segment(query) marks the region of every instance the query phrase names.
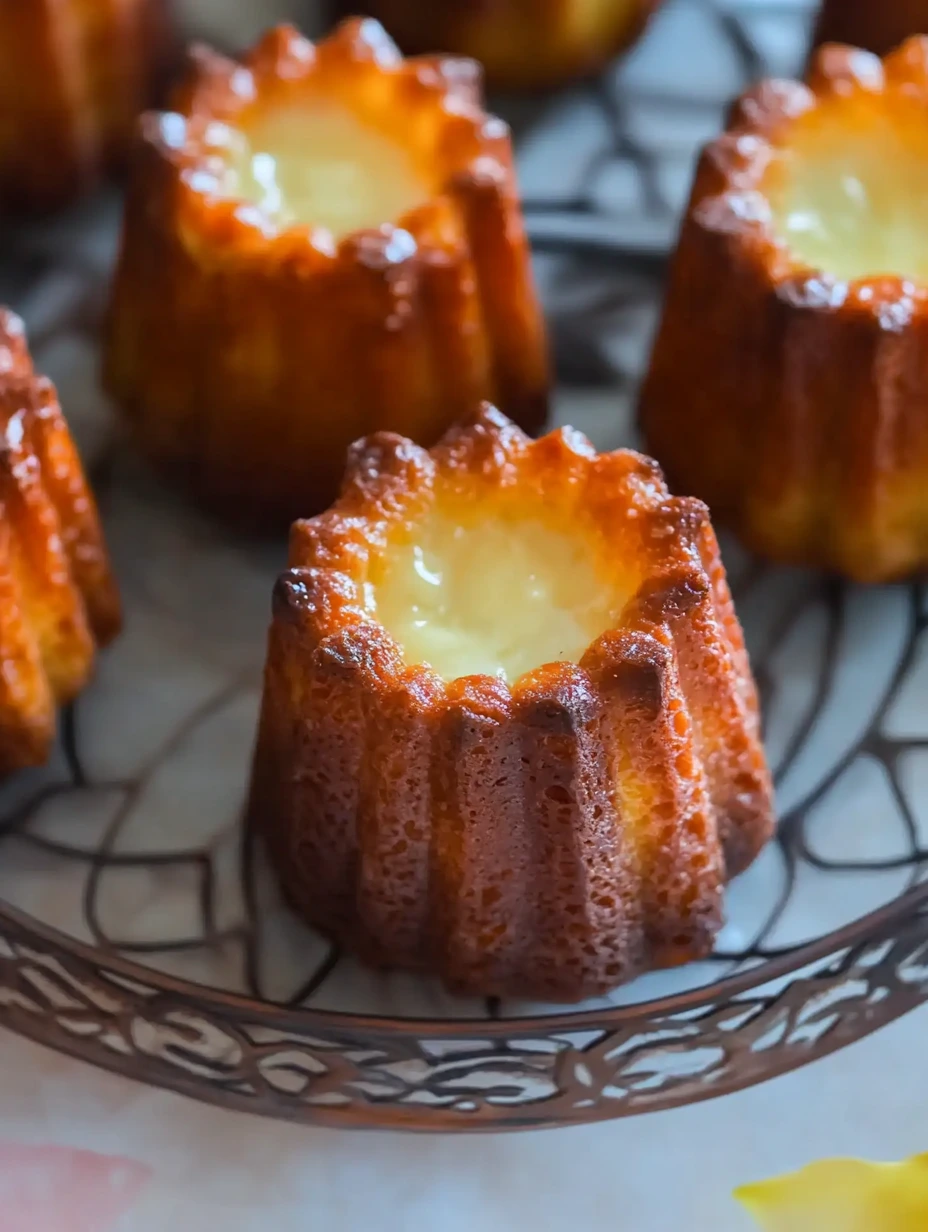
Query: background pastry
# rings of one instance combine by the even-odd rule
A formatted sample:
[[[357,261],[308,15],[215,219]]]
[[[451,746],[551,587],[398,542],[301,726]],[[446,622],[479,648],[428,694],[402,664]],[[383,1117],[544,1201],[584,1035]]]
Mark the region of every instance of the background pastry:
[[[205,503],[248,526],[281,525],[327,504],[336,492],[347,444],[367,431],[389,427],[428,444],[483,397],[493,397],[523,427],[537,429],[546,414],[548,375],[543,323],[534,291],[516,189],[508,129],[480,107],[479,72],[473,62],[429,57],[405,62],[376,21],[349,21],[316,46],[285,26],[271,32],[241,64],[201,51],[169,114],[147,117],[133,177],[109,320],[106,377],[148,455],[183,479]]]
[[[836,42],[858,46],[882,55],[886,54],[906,39],[917,34],[928,34],[928,0],[823,0],[815,32],[815,43]]]
[[[819,52],[808,83],[762,82],[737,105],[728,130],[702,156],[675,258],[664,313],[641,398],[641,419],[648,447],[663,464],[672,483],[701,497],[757,551],[778,559],[824,566],[865,582],[904,576],[928,565],[928,370],[924,361],[928,322],[928,257],[922,224],[928,177],[928,41],[916,37],[886,59],[843,46],[827,46]]]
[[[492,86],[509,89],[554,87],[573,78],[593,74],[636,39],[661,0],[495,0],[491,4],[462,3],[451,0],[369,0],[365,8],[383,21],[394,37],[411,52],[433,48],[474,57],[481,62]]]
[[[63,204],[125,156],[139,112],[150,102],[152,88],[163,65],[168,44],[165,0],[5,0],[0,6],[0,208],[45,209]]]

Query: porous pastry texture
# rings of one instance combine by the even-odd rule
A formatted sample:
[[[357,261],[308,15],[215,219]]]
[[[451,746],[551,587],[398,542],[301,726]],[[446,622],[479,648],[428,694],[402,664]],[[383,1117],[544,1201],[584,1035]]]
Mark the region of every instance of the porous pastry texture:
[[[823,0],[815,32],[814,44],[844,43],[865,49],[884,56],[912,35],[928,34],[928,0]]]
[[[367,7],[379,17],[401,45],[414,52],[430,47],[474,57],[482,64],[493,87],[527,89],[547,88],[594,73],[637,38],[661,0],[495,0],[488,4],[462,4],[447,0],[375,0]]]
[[[62,206],[121,159],[127,151],[138,114],[148,104],[153,86],[163,66],[168,43],[164,0],[4,0],[0,7],[0,209],[29,210]]]
[[[915,153],[886,158],[880,177],[884,185],[912,180],[906,157],[923,167],[928,149],[922,137],[928,94],[928,41],[916,37],[882,62],[871,54],[843,46],[825,46],[815,58],[808,82],[766,81],[750,91],[735,105],[727,131],[702,154],[671,272],[665,308],[639,406],[646,443],[674,486],[706,500],[716,520],[731,525],[751,548],[778,560],[826,567],[862,582],[900,578],[928,565],[928,296],[925,284],[898,273],[847,279],[804,263],[778,228],[766,189],[789,159],[797,133],[840,132],[849,144],[885,130]],[[841,153],[823,146],[818,153],[818,174],[841,174]]]
[[[771,788],[758,733],[755,689],[708,514],[699,501],[670,497],[655,463],[629,450],[598,455],[582,435],[565,429],[533,442],[496,410],[486,407],[469,424],[453,429],[429,452],[394,434],[378,434],[353,446],[341,496],[331,511],[293,526],[289,567],[276,586],[249,812],[250,826],[264,838],[289,902],[305,919],[374,965],[432,971],[458,992],[573,1000],[598,994],[648,968],[678,964],[708,953],[721,921],[723,883],[750,863],[772,832]],[[445,681],[427,665],[408,663],[364,596],[395,540],[427,522],[437,494],[450,492],[478,510],[503,495],[517,507],[546,508],[555,526],[572,528],[605,551],[627,600],[614,627],[597,637],[578,661],[543,664],[511,683],[486,674]]]
[[[120,604],[110,570],[93,499],[51,383],[33,372],[21,320],[6,310],[0,309],[0,645],[0,773],[44,762],[55,733],[56,707],[74,698],[86,682],[93,667],[96,648],[109,642],[120,628]]]
[[[207,505],[252,528],[288,525],[295,517],[327,507],[336,494],[348,444],[366,432],[390,428],[431,445],[456,418],[491,397],[528,431],[540,427],[547,410],[548,371],[543,322],[534,292],[506,125],[482,111],[479,69],[471,61],[434,57],[404,60],[375,20],[349,20],[316,46],[285,26],[272,31],[240,64],[202,50],[174,101],[175,112],[147,117],[132,182],[110,316],[106,376],[148,454],[187,484]],[[307,225],[276,226],[260,208],[217,193],[223,164],[213,143],[221,127],[242,127],[282,106],[317,106],[328,101],[341,104],[409,155],[428,184],[427,200],[400,217],[340,238]]]

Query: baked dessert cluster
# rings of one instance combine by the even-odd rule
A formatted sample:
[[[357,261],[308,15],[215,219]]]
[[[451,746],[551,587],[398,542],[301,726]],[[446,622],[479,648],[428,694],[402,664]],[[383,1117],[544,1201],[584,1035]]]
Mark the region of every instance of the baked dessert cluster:
[[[598,456],[584,437],[565,429],[534,442],[488,406],[429,451],[398,435],[381,433],[353,445],[342,493],[332,510],[292,528],[289,568],[276,587],[249,815],[251,827],[263,836],[291,904],[303,917],[374,964],[436,972],[456,991],[571,999],[599,993],[648,968],[677,964],[708,953],[720,923],[724,881],[747,866],[772,832],[771,789],[758,733],[755,690],[709,518],[699,501],[669,496],[656,464],[628,450]]]
[[[34,373],[20,319],[0,308],[0,620],[0,774],[41,763],[46,759],[54,736],[57,706],[72,700],[85,685],[93,666],[96,649],[110,641],[119,629],[120,607],[94,504],[52,384]]]
[[[296,912],[373,964],[433,972],[458,992],[573,1000],[604,992],[638,973],[707,955],[720,925],[725,881],[748,866],[773,831],[772,789],[762,750],[756,692],[707,510],[698,500],[670,495],[656,463],[630,450],[601,455],[570,429],[532,440],[547,414],[548,370],[543,323],[533,287],[506,126],[483,111],[479,68],[472,60],[430,55],[404,60],[376,20],[350,19],[317,45],[280,26],[239,62],[199,48],[167,111],[142,119],[107,327],[105,375],[145,454],[210,507],[252,530],[292,525],[289,567],[276,586],[248,812]],[[55,706],[75,696],[120,617],[94,506],[50,383],[34,375],[18,320],[0,317],[0,771],[41,762],[53,737]],[[736,303],[721,306],[683,269],[674,285],[701,364],[701,385],[678,363],[674,298],[650,382],[648,427],[684,474],[724,476],[744,435],[732,401],[711,425],[670,422],[688,402],[704,418],[715,390],[753,389],[776,437],[781,399],[744,377],[757,355],[731,356],[713,332],[764,308],[754,330],[773,329],[769,301],[815,316],[767,285],[788,268],[797,287],[790,220],[830,208],[834,179],[817,175],[831,127],[856,106],[875,143],[916,141],[901,95],[898,116],[873,84],[878,63],[846,56],[840,91],[759,92],[736,123],[757,139],[771,219],[764,248],[729,223],[726,240],[687,259],[702,278],[723,254]],[[481,54],[497,76],[530,85],[591,68],[642,25],[651,0],[507,2],[485,10],[385,3],[401,31],[427,15],[421,34]],[[128,1],[117,9],[101,3],[57,7],[56,46],[69,67],[42,97],[67,120],[81,160],[53,159],[40,195],[51,202],[110,150],[106,124],[145,80],[142,33],[157,4]],[[813,320],[858,365],[870,317],[850,291]],[[845,262],[871,260],[863,241],[846,250],[807,226],[801,252]],[[922,310],[915,290],[884,304],[903,343]],[[776,155],[762,119],[783,96],[790,124],[789,154]],[[47,6],[15,3],[3,20],[42,30]],[[727,201],[738,187],[708,179],[747,153],[706,160],[701,176]],[[886,347],[873,346],[872,370],[899,385]],[[911,230],[892,240],[906,259],[921,251]],[[814,349],[797,332],[800,374]],[[853,386],[855,425],[865,412],[865,393]]]
[[[816,45],[833,42],[851,45],[883,55],[893,50],[907,38],[920,34],[928,34],[928,0],[823,0],[816,28],[814,41]]]
[[[369,0],[365,8],[379,17],[406,50],[423,51],[434,48],[473,57],[482,63],[491,85],[505,89],[533,89],[554,87],[566,81],[594,73],[637,38],[661,0],[495,0],[491,3],[462,3],[451,0]]]
[[[434,57],[404,60],[376,21],[355,19],[316,45],[284,26],[271,31],[241,63],[200,50],[168,113],[147,116],[134,170],[110,315],[105,376],[145,451],[213,508],[251,528],[279,525],[327,506],[337,491],[347,445],[366,432],[388,427],[428,444],[482,398],[492,398],[526,429],[538,428],[546,415],[548,373],[543,324],[532,281],[506,126],[482,110],[478,67],[469,61]]]
[[[928,369],[924,360],[928,326],[928,250],[925,239],[924,204],[928,190],[928,41],[917,37],[883,60],[850,47],[826,46],[817,55],[807,84],[765,81],[736,105],[727,132],[707,148],[700,163],[672,269],[665,310],[640,404],[645,440],[676,488],[699,496],[755,550],[776,559],[826,567],[866,583],[902,577],[928,566]]]
[[[165,0],[5,0],[0,5],[0,209],[47,209],[64,204],[126,155],[138,113],[147,105],[167,49]]]

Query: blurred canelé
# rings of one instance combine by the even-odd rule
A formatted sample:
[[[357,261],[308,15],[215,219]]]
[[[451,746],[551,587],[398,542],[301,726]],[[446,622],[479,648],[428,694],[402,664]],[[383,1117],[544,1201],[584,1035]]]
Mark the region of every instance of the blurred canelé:
[[[491,0],[487,3],[463,3],[458,0],[367,0],[366,10],[380,19],[405,50],[417,53],[431,48],[475,58],[483,65],[489,84],[500,89],[537,89],[553,87],[600,70],[611,58],[634,42],[661,0]]]
[[[814,61],[808,84],[772,80],[756,86],[736,106],[727,132],[708,146],[701,159],[671,273],[664,313],[640,402],[646,443],[679,489],[699,496],[757,552],[782,560],[825,567],[863,582],[905,577],[928,566],[928,241],[923,218],[928,185],[928,40],[914,37],[882,62],[869,52],[827,44]]]
[[[917,34],[928,34],[928,0],[823,0],[815,31],[814,45],[831,42],[848,44],[866,49],[883,56],[908,38]]]
[[[50,209],[66,203],[125,157],[139,112],[150,102],[152,89],[164,67],[168,44],[165,0],[2,0],[0,7],[0,209],[27,212]]]
[[[724,882],[749,865],[773,831],[772,792],[760,740],[755,688],[707,509],[697,501],[670,496],[654,462],[628,450],[598,455],[584,436],[567,428],[532,442],[493,408],[486,407],[428,451],[395,434],[378,434],[353,446],[341,495],[333,509],[293,527],[289,568],[276,587],[249,813],[251,827],[264,838],[290,903],[304,918],[375,965],[432,971],[457,991],[571,1001],[599,994],[649,968],[675,965],[710,953],[720,923]]]
[[[89,678],[97,648],[113,639],[120,626],[120,606],[93,500],[51,382],[34,373],[20,319],[0,308],[0,611],[0,774],[44,762],[55,733],[56,707],[73,699]]]
[[[546,417],[548,372],[543,323],[532,280],[507,127],[482,109],[479,71],[472,61],[434,57],[404,60],[377,22],[350,20],[317,45],[285,26],[271,31],[240,63],[200,49],[169,113],[146,116],[133,172],[108,327],[106,378],[147,454],[209,506],[251,529],[280,526],[330,503],[337,490],[348,444],[371,430],[394,429],[428,445],[483,398],[492,398],[523,427],[536,430]]]

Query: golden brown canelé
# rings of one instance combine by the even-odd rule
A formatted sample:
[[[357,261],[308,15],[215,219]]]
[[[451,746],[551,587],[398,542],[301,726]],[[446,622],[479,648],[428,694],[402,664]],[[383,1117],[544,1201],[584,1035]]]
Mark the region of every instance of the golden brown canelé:
[[[481,109],[478,68],[470,61],[428,57],[404,61],[377,22],[350,20],[317,46],[285,27],[274,30],[239,64],[209,52],[199,52],[190,80],[178,92],[173,113],[147,116],[133,179],[110,315],[106,376],[146,452],[195,491],[204,503],[251,528],[272,527],[326,507],[337,491],[347,446],[365,432],[389,428],[429,445],[483,398],[493,398],[524,428],[537,429],[546,415],[548,373],[543,323],[534,290],[514,177],[509,129]]]
[[[461,3],[457,0],[369,0],[365,8],[381,20],[400,44],[412,52],[432,48],[476,58],[483,65],[491,85],[503,89],[545,89],[595,72],[635,41],[661,0],[494,0],[490,3]]]
[[[331,511],[293,526],[289,567],[276,586],[249,812],[251,829],[263,836],[289,902],[305,919],[375,966],[428,970],[459,992],[574,1000],[602,992],[646,969],[677,964],[708,954],[721,919],[723,883],[750,863],[772,832],[771,789],[758,732],[755,689],[708,513],[699,501],[670,497],[655,462],[627,450],[598,456],[585,438],[567,428],[533,442],[498,412],[488,406],[429,451],[383,432],[353,445],[341,496]]]
[[[168,37],[164,0],[4,0],[0,5],[0,209],[27,210],[53,208],[64,204],[125,157],[139,112],[150,103],[151,91],[163,66]]]
[[[776,80],[758,85],[736,105],[728,129],[702,156],[673,264],[664,312],[641,399],[641,420],[648,450],[660,461],[672,486],[706,500],[717,520],[731,525],[751,548],[774,559],[825,567],[866,583],[902,577],[928,566],[928,244],[922,218],[928,183],[928,41],[915,38],[882,62],[868,52],[828,45],[819,52],[807,85]]]
[[[816,45],[833,42],[856,46],[884,56],[909,37],[919,34],[928,34],[928,0],[823,0],[816,28],[814,41]]]
[[[88,680],[97,648],[112,640],[120,626],[120,604],[110,570],[95,505],[51,382],[34,373],[20,319],[0,308],[0,667],[0,774],[44,762],[55,734],[56,707],[74,698]]]

